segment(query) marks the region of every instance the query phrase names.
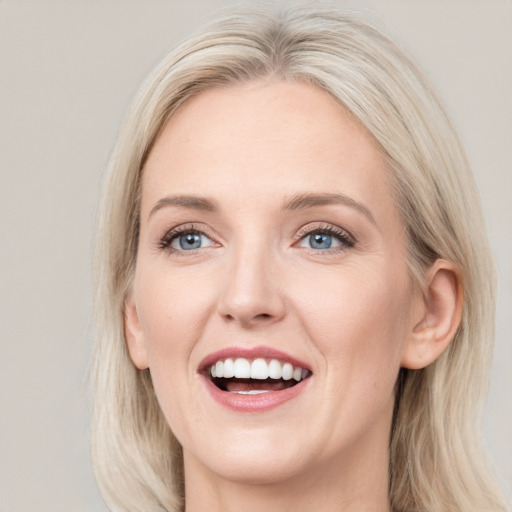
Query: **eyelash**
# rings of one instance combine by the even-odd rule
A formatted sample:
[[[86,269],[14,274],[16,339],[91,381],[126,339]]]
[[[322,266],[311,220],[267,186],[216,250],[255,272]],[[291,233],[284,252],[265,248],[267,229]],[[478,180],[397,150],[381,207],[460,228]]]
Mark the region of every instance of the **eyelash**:
[[[355,246],[356,242],[355,238],[345,230],[329,224],[323,224],[314,226],[307,226],[300,229],[295,238],[296,241],[294,245],[309,236],[316,234],[323,234],[332,236],[340,242],[340,246],[333,248],[323,249],[303,248],[315,254],[331,254],[344,251]],[[199,228],[192,224],[185,224],[187,225],[178,226],[166,232],[158,243],[159,250],[165,250],[171,253],[180,255],[185,253],[192,254],[200,249],[186,251],[173,248],[171,245],[178,237],[190,234],[204,235],[213,241],[213,237],[203,228]]]

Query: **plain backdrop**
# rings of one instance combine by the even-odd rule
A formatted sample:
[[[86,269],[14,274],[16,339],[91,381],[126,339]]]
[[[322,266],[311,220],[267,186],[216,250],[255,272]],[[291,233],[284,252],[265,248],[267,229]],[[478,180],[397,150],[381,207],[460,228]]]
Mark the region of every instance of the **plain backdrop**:
[[[88,428],[91,406],[86,371],[92,342],[90,257],[96,202],[101,178],[127,105],[143,78],[177,41],[226,1],[218,0],[161,1],[153,0],[35,0],[0,0],[0,279],[0,512],[89,512],[105,510],[95,486],[89,463]],[[500,285],[496,351],[483,429],[486,444],[506,487],[512,483],[512,167],[512,39],[512,4],[507,0],[370,0],[353,4],[379,14],[382,24],[416,56],[441,92],[463,138],[481,190],[486,219],[499,270]]]

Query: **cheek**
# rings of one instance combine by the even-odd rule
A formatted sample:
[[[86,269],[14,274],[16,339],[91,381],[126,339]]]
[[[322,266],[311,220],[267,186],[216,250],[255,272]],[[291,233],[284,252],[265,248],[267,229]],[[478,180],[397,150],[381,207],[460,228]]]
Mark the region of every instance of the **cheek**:
[[[320,373],[323,379],[325,403],[331,404],[324,412],[323,421],[329,425],[330,439],[341,439],[348,435],[354,442],[356,436],[369,426],[379,424],[378,418],[383,418],[386,426],[394,403],[394,391],[407,331],[410,297],[408,280],[392,271],[384,272],[378,267],[367,266],[363,268],[346,268],[322,280],[318,274],[313,289],[317,292],[309,294],[308,300],[301,303],[301,320],[311,342],[323,357],[323,367]],[[347,429],[347,425],[352,425],[353,429]]]
[[[199,337],[204,324],[204,320],[211,312],[212,302],[210,280],[201,278],[194,273],[184,272],[170,272],[163,264],[158,268],[146,266],[137,276],[136,284],[138,304],[137,309],[150,358],[155,364],[163,357],[174,365],[178,362],[178,358],[167,356],[188,353]],[[179,359],[182,367],[184,359]]]
[[[212,310],[212,305],[217,303],[212,297],[213,289],[211,279],[198,277],[196,271],[193,275],[189,272],[170,272],[164,264],[159,266],[140,265],[140,271],[136,276],[136,286],[137,309],[149,359],[149,366],[156,396],[164,414],[175,435],[180,439],[185,438],[187,432],[199,418],[194,419],[194,411],[200,410],[200,404],[193,404],[195,397],[188,392],[193,387],[197,369],[191,364],[191,355],[198,344]]]
[[[368,261],[366,265],[347,265],[335,272],[316,273],[314,281],[308,283],[304,282],[302,287],[310,292],[300,294],[297,289],[296,297],[301,301],[302,321],[306,326],[310,337],[325,355],[328,364],[344,365],[346,371],[351,371],[355,368],[372,367],[377,374],[386,368],[388,362],[395,368],[399,363],[401,353],[406,334],[411,296],[407,272],[394,270],[393,265],[382,265],[382,261]]]

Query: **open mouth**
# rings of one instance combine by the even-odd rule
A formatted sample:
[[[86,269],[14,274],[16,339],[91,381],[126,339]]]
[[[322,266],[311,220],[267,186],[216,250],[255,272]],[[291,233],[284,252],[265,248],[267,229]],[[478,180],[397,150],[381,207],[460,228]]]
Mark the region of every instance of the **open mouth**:
[[[311,371],[307,369],[274,359],[258,358],[254,359],[238,358],[226,358],[218,361],[206,369],[206,374],[217,388],[226,392],[244,395],[254,395],[284,390],[292,387],[311,376]]]

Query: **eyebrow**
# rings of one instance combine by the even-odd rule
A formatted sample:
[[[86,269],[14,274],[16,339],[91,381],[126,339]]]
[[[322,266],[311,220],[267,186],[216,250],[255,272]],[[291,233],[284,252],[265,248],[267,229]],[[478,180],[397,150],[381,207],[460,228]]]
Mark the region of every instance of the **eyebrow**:
[[[214,200],[206,197],[190,195],[180,195],[176,196],[169,196],[160,199],[150,211],[149,216],[150,217],[157,211],[165,207],[172,206],[185,209],[189,209],[201,211],[215,212],[219,210],[218,203]]]
[[[326,193],[301,193],[293,196],[286,201],[281,209],[286,210],[301,210],[320,206],[341,204],[358,210],[368,218],[372,224],[377,225],[373,215],[367,207],[351,198],[342,194]],[[199,211],[216,212],[220,209],[216,201],[208,197],[189,195],[180,195],[176,196],[168,196],[160,199],[150,211],[149,218],[157,211],[165,207],[172,206],[185,209],[190,209]]]
[[[377,225],[375,220],[372,214],[368,208],[362,204],[351,198],[342,194],[326,193],[301,193],[293,196],[286,201],[283,207],[283,210],[299,210],[327,205],[335,205],[339,204],[353,208],[365,215],[372,224]]]

